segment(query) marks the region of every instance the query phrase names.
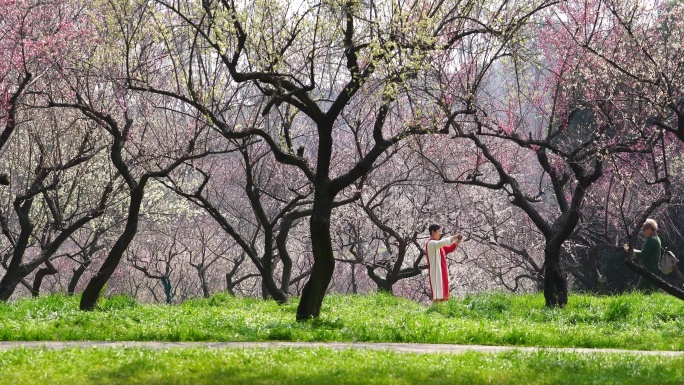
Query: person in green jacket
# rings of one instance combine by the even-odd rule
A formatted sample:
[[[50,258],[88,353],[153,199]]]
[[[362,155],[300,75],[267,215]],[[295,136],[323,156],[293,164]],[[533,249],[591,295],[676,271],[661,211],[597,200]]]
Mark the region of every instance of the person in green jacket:
[[[642,229],[645,239],[641,250],[634,250],[633,256],[638,258],[640,264],[655,275],[659,275],[658,263],[661,256],[661,242],[657,234],[658,225],[655,220],[649,218],[642,224]],[[640,276],[636,289],[647,292],[653,292],[658,290],[657,286],[647,279]]]

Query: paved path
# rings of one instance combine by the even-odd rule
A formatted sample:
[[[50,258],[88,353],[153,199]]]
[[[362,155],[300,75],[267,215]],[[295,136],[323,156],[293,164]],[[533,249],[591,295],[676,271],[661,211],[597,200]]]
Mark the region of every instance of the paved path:
[[[54,349],[77,348],[127,348],[125,347],[156,349],[183,348],[238,349],[259,348],[263,349],[282,348],[313,348],[390,350],[400,352],[425,353],[439,353],[456,354],[471,351],[487,353],[495,353],[515,350],[525,352],[550,351],[574,353],[618,353],[652,355],[675,356],[684,355],[684,351],[654,351],[607,349],[573,348],[547,348],[502,346],[464,345],[432,344],[404,343],[357,343],[335,342],[163,342],[119,341],[114,342],[100,341],[68,341],[64,342],[48,341],[32,341],[28,342],[14,341],[0,341],[0,351],[16,348],[37,348]]]

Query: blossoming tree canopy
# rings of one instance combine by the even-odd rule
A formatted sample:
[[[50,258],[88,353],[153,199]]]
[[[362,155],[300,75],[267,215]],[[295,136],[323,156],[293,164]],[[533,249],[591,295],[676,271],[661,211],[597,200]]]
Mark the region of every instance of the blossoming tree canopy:
[[[90,35],[91,29],[82,5],[75,1],[67,0],[50,0],[46,1],[24,0],[0,0],[0,124],[3,130],[0,136],[0,149],[4,146],[15,127],[14,121],[19,97],[33,83],[51,71],[64,65],[69,59],[69,54],[73,49],[78,48],[83,39]]]
[[[226,138],[257,137],[267,143],[278,162],[296,166],[314,185],[313,206],[310,227],[314,262],[311,277],[304,289],[297,316],[301,320],[317,316],[335,266],[330,231],[330,219],[337,195],[372,170],[391,147],[410,136],[447,132],[453,120],[470,112],[469,106],[479,78],[532,14],[553,3],[545,1],[472,1],[402,2],[391,1],[369,4],[357,1],[308,2],[292,3],[283,1],[182,3],[159,1],[148,9],[135,11],[150,14],[150,24],[157,27],[147,53],[159,48],[160,55],[173,59],[154,63],[181,63],[185,65],[167,65],[168,71],[131,71],[130,76],[131,88],[179,98],[200,111]],[[288,107],[301,112],[301,124],[268,131],[254,119],[236,124],[233,111],[252,111],[272,120]],[[443,68],[455,73],[449,87],[443,88],[431,75]],[[236,83],[245,85],[237,104],[227,105],[223,98]],[[307,159],[296,154],[303,138],[310,138]],[[169,70],[174,80],[162,85],[158,79],[168,79]],[[467,61],[459,59],[461,53],[468,53]]]
[[[559,35],[571,44],[581,47],[588,54],[585,59],[595,61],[595,77],[609,80],[619,92],[612,101],[635,121],[634,131],[637,136],[642,127],[655,126],[675,134],[684,142],[684,75],[682,70],[684,53],[684,6],[681,1],[663,0],[646,1],[632,0],[621,1],[613,0],[565,1],[559,9],[554,21],[562,30]],[[629,102],[639,100],[639,105]]]

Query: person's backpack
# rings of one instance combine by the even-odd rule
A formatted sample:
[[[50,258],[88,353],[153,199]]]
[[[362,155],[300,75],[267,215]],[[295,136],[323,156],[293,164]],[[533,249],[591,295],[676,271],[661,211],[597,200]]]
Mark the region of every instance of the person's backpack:
[[[658,269],[664,274],[669,274],[674,270],[676,266],[679,261],[671,251],[663,250],[664,251],[658,263]]]

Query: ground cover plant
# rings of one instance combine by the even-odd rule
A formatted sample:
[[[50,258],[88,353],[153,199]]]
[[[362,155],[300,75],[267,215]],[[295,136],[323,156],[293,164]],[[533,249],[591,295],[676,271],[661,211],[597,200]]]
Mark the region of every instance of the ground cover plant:
[[[546,309],[542,294],[526,294],[484,293],[451,300],[435,306],[428,306],[401,298],[381,294],[363,295],[333,295],[326,299],[324,315],[308,322],[295,322],[296,298],[286,305],[250,298],[236,298],[221,294],[205,299],[192,300],[179,305],[140,304],[129,298],[119,296],[103,299],[93,312],[78,311],[78,298],[59,295],[20,300],[0,305],[0,341],[71,340],[208,341],[334,341],[440,343],[552,347],[614,348],[652,350],[684,350],[684,302],[664,294],[645,295],[637,293],[613,296],[574,295],[566,309]]]
[[[311,349],[178,349],[156,350],[132,349],[85,349],[49,350],[15,349],[0,353],[0,364],[3,369],[0,384],[40,383],[45,384],[295,384],[561,384],[599,383],[604,384],[680,384],[684,379],[684,357],[667,357],[621,354],[575,354],[552,352],[524,353],[515,351],[497,354],[469,353],[455,355],[398,353],[386,351]]]

